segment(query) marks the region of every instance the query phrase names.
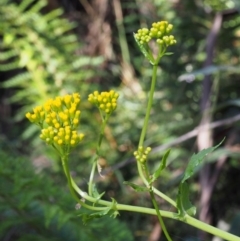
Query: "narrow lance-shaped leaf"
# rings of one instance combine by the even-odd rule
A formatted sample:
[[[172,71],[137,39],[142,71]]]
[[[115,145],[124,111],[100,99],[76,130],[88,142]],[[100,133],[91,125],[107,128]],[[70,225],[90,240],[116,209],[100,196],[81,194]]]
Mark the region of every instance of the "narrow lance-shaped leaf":
[[[144,45],[141,44],[135,36],[135,33],[133,33],[134,38],[140,50],[143,54],[149,61],[153,66],[155,63],[155,62],[152,55],[150,55],[152,54],[148,52]]]
[[[162,170],[164,170],[166,166],[167,162],[167,159],[170,153],[171,149],[170,149],[168,150],[167,150],[162,158],[162,159],[158,168],[154,173],[152,176],[151,183],[158,179],[161,174]]]

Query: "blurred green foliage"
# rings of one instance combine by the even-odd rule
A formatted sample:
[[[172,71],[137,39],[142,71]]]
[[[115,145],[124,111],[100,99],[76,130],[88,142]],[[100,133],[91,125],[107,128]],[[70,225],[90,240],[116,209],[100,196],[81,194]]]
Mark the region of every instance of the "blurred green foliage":
[[[10,149],[6,147],[4,151],[0,151],[0,217],[0,239],[3,240],[55,240],[67,240],[71,241],[86,240],[107,240],[111,241],[116,240],[133,240],[131,233],[126,224],[123,223],[116,219],[114,220],[104,219],[99,222],[93,222],[85,226],[82,223],[80,217],[77,217],[80,209],[75,209],[74,202],[65,187],[52,179],[49,175],[42,174],[37,174],[31,163],[26,157],[22,157],[18,154],[12,154]],[[63,174],[61,178],[65,178]],[[1,142],[1,147],[4,145]]]
[[[84,84],[83,80],[90,78],[94,73],[92,66],[99,65],[102,61],[101,57],[92,58],[87,56],[77,54],[80,49],[81,44],[73,30],[76,26],[76,23],[71,22],[62,17],[64,11],[59,8],[47,13],[41,13],[42,9],[48,4],[46,0],[37,1],[31,0],[25,0],[18,4],[6,0],[0,2],[0,20],[1,24],[0,29],[0,34],[2,37],[0,44],[1,53],[0,62],[1,60],[0,69],[2,71],[18,70],[15,75],[0,85],[5,88],[18,88],[9,101],[24,105],[17,115],[15,120],[22,120],[26,113],[31,107],[42,103],[51,96],[55,96],[62,93],[77,91],[77,86],[81,85],[81,89],[84,93],[88,87]]]
[[[148,26],[154,21],[166,19],[174,25],[174,35],[179,43],[170,49],[175,55],[164,57],[160,66],[156,93],[146,142],[147,146],[157,147],[170,142],[195,128],[201,119],[200,102],[202,95],[202,80],[206,74],[211,74],[215,90],[212,97],[215,101],[215,107],[212,111],[214,120],[221,120],[239,114],[240,100],[239,62],[240,48],[240,16],[237,1],[226,0],[216,1],[208,1],[120,0],[123,17],[122,40],[128,48],[123,50],[120,46],[119,34],[113,9],[113,3],[106,1],[106,9],[101,11],[97,1],[89,1],[90,6],[96,13],[91,15],[83,1],[70,1],[62,6],[66,9],[75,9],[69,12],[60,8],[49,10],[47,1],[35,1],[31,0],[15,1],[1,0],[0,5],[0,74],[4,73],[4,82],[1,78],[0,91],[8,97],[1,95],[2,105],[11,109],[10,114],[0,109],[4,122],[0,123],[1,133],[7,145],[13,147],[11,151],[1,153],[2,172],[7,171],[2,177],[1,185],[17,186],[10,193],[10,189],[0,189],[9,196],[10,203],[0,200],[0,210],[11,210],[3,212],[4,220],[10,220],[3,227],[3,233],[8,234],[9,230],[16,230],[18,219],[25,230],[35,230],[29,225],[29,216],[37,215],[34,223],[40,222],[39,237],[43,239],[50,231],[45,224],[53,225],[52,239],[65,229],[80,230],[81,222],[69,206],[74,205],[68,195],[68,191],[63,188],[67,184],[61,179],[60,164],[52,160],[57,157],[40,142],[36,134],[37,130],[27,124],[23,118],[25,113],[48,98],[56,95],[79,91],[82,97],[81,113],[81,127],[86,137],[84,142],[72,155],[70,165],[76,176],[77,182],[81,185],[86,185],[89,173],[89,158],[95,151],[95,142],[99,126],[100,117],[96,110],[86,102],[87,96],[94,89],[102,90],[114,88],[120,93],[118,108],[109,123],[103,145],[101,165],[105,168],[112,167],[111,172],[103,179],[97,179],[99,188],[106,191],[105,198],[114,197],[117,201],[138,205],[150,206],[150,201],[147,196],[140,196],[122,185],[123,180],[138,182],[136,167],[131,158],[137,144],[145,110],[146,99],[151,77],[151,68],[138,50],[133,38],[132,33],[141,27]],[[221,126],[214,131],[214,142],[218,143],[225,137],[235,134],[233,144],[229,152],[234,149],[235,155],[228,153],[229,158],[223,169],[213,196],[211,206],[214,224],[223,219],[230,223],[235,210],[239,210],[240,197],[230,193],[237,193],[239,162],[238,146],[240,133],[239,122],[226,126]],[[173,198],[177,196],[177,185],[185,167],[196,146],[194,137],[175,146],[171,152],[168,169],[163,173],[163,177],[157,185]],[[121,219],[125,220],[136,240],[146,240],[151,233],[156,220],[139,214],[121,213]],[[203,68],[206,57],[207,36],[211,28],[214,17],[219,11],[229,11],[233,9],[233,13],[225,16],[214,49],[213,64],[207,68]],[[89,43],[95,43],[88,48],[104,49],[105,45],[96,47],[98,41],[93,24],[95,15],[100,19],[103,27],[99,30],[103,35],[108,26],[111,31],[110,41],[104,43],[113,49],[112,59],[100,56],[98,52],[87,54],[86,47]],[[30,165],[27,160],[18,161],[21,165],[16,166],[14,161],[18,153],[15,148],[16,139],[18,151],[27,153],[33,159],[45,155],[54,168],[44,168],[39,176],[34,174],[32,167],[24,168]],[[171,233],[185,240],[190,240],[189,235],[198,235],[186,226],[176,230],[176,223],[167,220]],[[193,193],[191,202],[198,203],[199,184],[197,176],[190,188]],[[127,54],[122,51],[128,51],[131,58],[130,65],[134,71],[133,76],[129,75],[128,69],[124,69],[122,61]],[[150,157],[153,168],[157,164],[163,153],[157,151]],[[25,179],[33,185],[23,193],[29,195],[25,202],[21,195]],[[53,218],[57,212],[67,222],[57,231],[59,219]],[[52,208],[51,201],[42,202],[49,199],[49,193],[53,193],[59,200]],[[112,220],[101,221],[98,225],[105,222],[104,229],[111,225]],[[68,20],[76,13],[78,17],[74,23]],[[21,209],[17,220],[14,208]],[[44,217],[44,209],[49,211],[49,218]],[[168,204],[161,203],[162,209],[168,209]],[[138,93],[134,92],[130,87],[138,87]],[[96,234],[104,240],[104,232]],[[55,179],[61,182],[56,188]],[[24,181],[19,183],[9,177]],[[91,231],[92,226],[82,228]],[[124,240],[131,240],[131,234],[125,234],[130,236]],[[219,154],[212,162],[218,160]],[[128,82],[124,81],[127,75]],[[46,189],[41,188],[46,184]]]

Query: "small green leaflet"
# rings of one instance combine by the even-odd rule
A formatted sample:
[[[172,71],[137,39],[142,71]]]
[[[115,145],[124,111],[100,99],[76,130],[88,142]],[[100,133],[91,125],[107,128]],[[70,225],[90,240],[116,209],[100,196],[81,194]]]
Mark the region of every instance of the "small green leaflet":
[[[140,186],[131,182],[125,181],[124,180],[123,184],[131,186],[136,192],[147,192],[150,190],[146,187]]]
[[[82,218],[83,223],[86,224],[90,221],[95,219],[100,218],[107,215],[113,218],[116,218],[117,215],[119,215],[119,212],[118,212],[116,207],[117,203],[115,199],[112,198],[112,205],[110,207],[106,207],[104,210],[97,212],[89,214],[87,213],[83,213],[77,216],[81,216]]]
[[[147,59],[148,59],[153,66],[155,63],[154,59],[151,53],[149,53],[145,47],[141,44],[140,43],[136,38],[135,35],[135,33],[133,33],[134,38],[140,50]]]
[[[219,144],[213,147],[208,148],[203,150],[196,154],[193,154],[185,171],[184,176],[181,182],[183,183],[184,182],[192,176],[198,169],[200,164],[202,164],[203,161],[206,156],[220,146],[224,140],[224,138]]]
[[[93,184],[93,193],[92,193],[94,198],[96,198],[98,200],[102,199],[100,198],[106,193],[104,192],[100,194],[98,192],[95,184]]]
[[[158,168],[154,173],[152,176],[150,184],[151,183],[152,183],[158,179],[163,169],[164,170],[165,168],[167,163],[167,159],[170,153],[171,149],[167,150],[162,158],[162,159]]]
[[[116,211],[111,209],[111,207],[106,208],[105,210],[90,214],[87,214],[85,213],[78,215],[82,217],[83,224],[85,224],[85,225],[89,222],[95,219],[101,218],[102,217],[108,215],[111,217],[115,218],[119,213]]]
[[[189,186],[187,182],[186,181],[198,171],[199,166],[203,161],[206,156],[217,148],[222,144],[223,140],[219,143],[219,144],[213,147],[205,149],[196,154],[193,154],[190,160],[186,169],[182,180],[179,186],[177,198],[177,202],[178,214],[180,218],[184,218],[186,214],[191,216],[196,214],[196,209],[191,203],[189,199]]]

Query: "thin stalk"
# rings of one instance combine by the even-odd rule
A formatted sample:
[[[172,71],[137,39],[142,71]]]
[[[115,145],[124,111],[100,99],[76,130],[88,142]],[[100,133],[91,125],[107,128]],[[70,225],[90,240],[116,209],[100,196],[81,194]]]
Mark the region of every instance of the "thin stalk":
[[[195,227],[209,233],[222,238],[223,239],[230,241],[240,241],[240,237],[238,237],[234,235],[219,229],[207,224],[196,219],[192,217],[188,216],[186,216],[182,221]]]
[[[104,135],[104,131],[108,120],[109,119],[109,115],[106,115],[104,119],[102,116],[102,123],[101,128],[98,139],[97,146],[96,156],[94,157],[91,171],[89,179],[88,188],[88,192],[91,197],[93,194],[93,180],[97,165],[97,161],[99,157],[100,153],[100,149],[102,141]],[[101,111],[100,112],[101,114]]]
[[[146,133],[151,110],[153,99],[156,82],[157,76],[157,65],[153,65],[153,71],[151,85],[148,102],[147,109],[144,121],[144,123],[140,138],[138,147],[139,146],[143,146],[143,144],[145,137]],[[155,188],[153,186],[153,189],[154,193],[162,198],[168,202],[175,207],[177,206],[175,202],[170,198]],[[142,168],[140,163],[138,161],[137,165],[139,174],[145,185],[148,186],[148,182],[145,178]]]
[[[78,203],[82,206],[88,209],[92,210],[96,210],[100,211],[106,209],[102,207],[94,207],[84,203],[84,202],[80,200],[78,196],[76,194],[74,189],[72,185],[72,181],[71,181],[72,179],[69,171],[68,162],[68,157],[62,157],[62,163],[65,175],[66,175],[69,189],[72,196],[75,200]]]
[[[180,219],[177,213],[167,211],[159,210],[161,216],[167,218],[169,218],[183,222],[209,233],[215,236],[217,236],[229,241],[240,241],[240,237],[238,237],[225,231],[219,229],[207,224],[187,215],[184,218]],[[119,211],[127,211],[134,212],[143,213],[151,215],[157,215],[157,213],[156,209],[146,208],[147,207],[134,206],[122,204],[117,204],[115,208]],[[107,201],[103,200],[97,200],[97,199],[90,196],[79,188],[71,177],[71,182],[74,189],[79,195],[90,202],[109,207],[110,206],[112,206],[112,202]],[[95,207],[90,206],[92,210],[94,208],[96,208],[93,210],[103,210],[106,208],[104,207]]]
[[[153,67],[153,71],[151,85],[149,96],[146,113],[144,120],[144,122],[140,137],[138,147],[143,146],[143,144],[145,137],[147,129],[149,119],[150,115],[151,107],[152,107],[153,97],[155,88],[157,73],[157,65],[154,65]],[[147,186],[148,186],[148,182],[145,178],[142,168],[141,164],[138,161],[137,163],[138,171],[141,178],[145,184]]]
[[[172,241],[171,237],[170,237],[163,220],[159,210],[159,208],[155,198],[153,190],[152,183],[151,182],[150,187],[148,183],[149,189],[149,193],[154,207],[156,211],[156,214],[158,218],[160,225],[168,241]],[[145,170],[145,176],[149,184],[150,182],[150,175],[149,173],[147,164],[145,163],[142,168],[143,169]]]
[[[153,101],[154,92],[156,83],[157,75],[157,64],[155,64],[154,66],[153,64],[153,69],[151,85],[148,102],[146,113],[143,126],[140,137],[139,143],[139,147],[143,146],[144,141],[146,134],[147,129],[150,116],[151,109]],[[151,197],[152,202],[156,211],[160,224],[165,235],[168,241],[172,241],[172,240],[169,235],[166,228],[160,212],[153,192],[152,186],[151,185],[149,193]],[[138,172],[146,186],[149,186],[149,175],[147,167],[147,166],[145,163],[146,179],[144,175],[142,166],[138,161]]]
[[[153,205],[156,211],[156,214],[158,217],[159,222],[162,229],[168,241],[172,241],[171,237],[170,237],[165,225],[160,212],[155,198],[154,195],[153,190],[150,190],[150,193],[149,191]]]
[[[176,202],[160,191],[154,187],[153,188],[153,192],[160,197],[172,205],[172,206],[177,207],[177,206]]]
[[[157,73],[157,65],[153,65],[153,72],[152,77],[151,86],[150,90],[148,103],[145,117],[143,127],[141,132],[140,141],[139,139],[139,143],[138,147],[143,146],[143,144],[145,137],[147,129],[149,119],[150,115],[150,113],[152,105],[154,92],[156,83]]]
[[[93,180],[97,164],[97,162],[98,156],[95,156],[93,160],[92,168],[91,171],[89,179],[88,188],[88,192],[91,197],[93,193]]]

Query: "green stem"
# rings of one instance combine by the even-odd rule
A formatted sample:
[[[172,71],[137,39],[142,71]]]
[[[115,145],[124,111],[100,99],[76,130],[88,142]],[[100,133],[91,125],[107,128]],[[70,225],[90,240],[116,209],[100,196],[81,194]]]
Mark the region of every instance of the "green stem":
[[[154,207],[156,211],[156,215],[157,214],[160,225],[168,241],[172,241],[171,237],[170,237],[163,220],[159,210],[159,208],[155,198],[153,190],[152,183],[151,182],[150,187],[148,183],[149,189],[149,193]],[[148,182],[149,184],[150,182],[150,175],[149,173],[147,164],[146,163],[142,166],[142,169],[146,170],[145,171],[145,176]]]
[[[97,164],[97,162],[98,156],[96,155],[95,157],[94,155],[92,167],[89,179],[88,188],[88,192],[91,197],[93,194],[93,180]]]
[[[163,193],[161,192],[157,189],[153,187],[153,192],[160,197],[172,205],[172,206],[177,207],[177,206],[176,202]]]
[[[93,162],[91,171],[89,179],[88,188],[88,192],[91,197],[93,194],[93,180],[97,165],[97,161],[100,155],[100,149],[102,141],[104,135],[104,131],[108,120],[110,116],[106,114],[105,119],[102,115],[102,119],[103,121],[101,127],[101,129],[99,135],[97,147],[96,155],[93,159]],[[101,111],[100,112],[101,114]]]
[[[66,175],[69,189],[72,196],[75,200],[78,203],[82,206],[88,209],[92,210],[96,210],[100,211],[105,209],[101,207],[94,207],[86,204],[81,200],[79,198],[76,194],[72,184],[72,179],[69,171],[68,162],[68,157],[64,156],[66,157],[62,157],[62,163],[65,175]]]
[[[151,85],[149,97],[146,114],[145,116],[144,123],[140,138],[138,147],[139,146],[143,146],[143,144],[145,137],[146,133],[151,110],[153,99],[154,92],[156,83],[157,75],[157,65],[153,65],[153,71]],[[158,190],[154,188],[153,189],[154,193],[162,198],[171,204],[175,207],[176,207],[176,203],[170,198]],[[148,181],[146,180],[140,163],[138,161],[137,165],[139,174],[146,186],[148,185]]]
[[[206,232],[210,233],[214,235],[222,238],[223,239],[230,241],[240,241],[240,237],[238,237],[232,234],[219,229],[207,224],[200,221],[192,217],[188,216],[186,216],[182,221],[193,226]]]
[[[170,237],[168,232],[164,223],[160,212],[155,198],[154,195],[153,191],[151,188],[150,193],[149,191],[152,201],[153,205],[156,211],[156,213],[158,217],[160,225],[168,241],[172,241],[171,237]]]
[[[161,216],[166,218],[170,218],[176,220],[181,221],[211,234],[222,238],[229,241],[240,241],[240,237],[238,237],[225,231],[219,229],[207,224],[187,215],[184,218],[180,219],[177,213],[167,211],[159,210]],[[147,208],[138,206],[134,206],[122,204],[117,204],[116,206],[117,210],[121,211],[127,211],[134,212],[143,213],[151,215],[157,215],[157,213],[156,209]],[[71,177],[70,176],[72,186],[77,193],[82,197],[87,200],[93,203],[96,203],[100,205],[107,206],[107,207],[112,206],[112,202],[107,201],[103,200],[98,200],[90,196],[85,192],[84,192],[79,188]],[[93,210],[102,210],[106,208],[104,207],[93,207],[91,206],[90,205],[91,209],[96,208]]]
[[[157,65],[153,65],[153,72],[152,77],[151,86],[150,90],[148,103],[145,117],[143,127],[141,132],[140,141],[139,139],[139,143],[138,147],[143,146],[143,144],[145,137],[147,129],[149,119],[150,115],[151,107],[152,107],[153,97],[156,83],[157,75]]]
[[[151,85],[148,102],[146,113],[142,130],[139,142],[139,147],[143,146],[144,140],[145,138],[148,125],[148,123],[150,116],[151,109],[153,101],[154,92],[156,83],[157,75],[157,64],[155,64],[154,66],[153,64],[153,69]],[[154,195],[152,185],[149,192],[151,197],[151,199],[153,204],[161,226],[166,237],[168,241],[172,241],[172,240],[169,235],[166,228],[161,215],[155,198]],[[149,181],[148,183],[149,177],[149,175],[146,163],[145,165],[146,177],[145,179],[145,175],[144,175],[142,166],[138,161],[138,170],[139,174],[146,186],[149,186]],[[159,63],[160,58],[157,60]]]

